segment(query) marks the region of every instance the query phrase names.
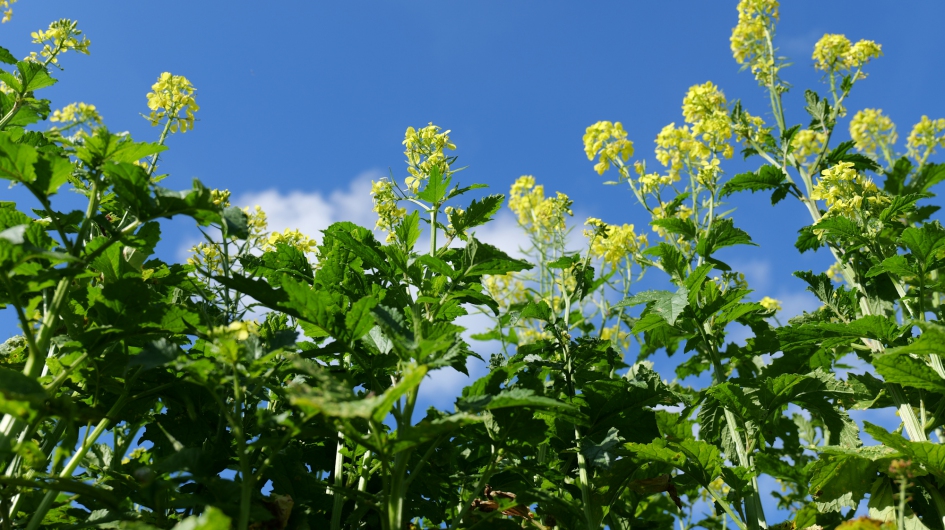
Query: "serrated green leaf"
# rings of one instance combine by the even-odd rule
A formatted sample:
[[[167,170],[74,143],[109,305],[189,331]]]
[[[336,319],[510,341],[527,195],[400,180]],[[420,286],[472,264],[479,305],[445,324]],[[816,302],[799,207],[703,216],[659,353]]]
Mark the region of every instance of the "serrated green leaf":
[[[733,177],[723,185],[719,196],[724,197],[740,191],[748,190],[752,192],[778,189],[786,180],[784,173],[779,169],[770,165],[764,165],[755,172],[742,173]]]
[[[3,47],[0,47],[0,62],[7,64],[16,64],[17,60],[10,51]]]
[[[20,72],[20,78],[23,92],[32,92],[55,84],[58,81],[50,76],[45,65],[32,61],[20,61],[16,63],[18,71]]]
[[[906,386],[939,393],[945,395],[945,381],[929,366],[922,360],[914,357],[908,353],[887,353],[882,355],[877,355],[873,357],[872,363],[878,373],[889,383],[896,383]]]
[[[721,248],[736,245],[755,245],[748,234],[744,231],[735,227],[733,221],[728,218],[724,218],[715,220],[707,233],[700,237],[696,249],[701,256],[709,256]]]

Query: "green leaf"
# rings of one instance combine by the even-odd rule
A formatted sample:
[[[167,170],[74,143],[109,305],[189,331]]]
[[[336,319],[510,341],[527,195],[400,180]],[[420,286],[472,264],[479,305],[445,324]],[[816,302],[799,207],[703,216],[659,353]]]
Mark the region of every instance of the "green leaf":
[[[650,223],[652,226],[661,228],[670,233],[684,236],[689,240],[693,240],[697,238],[698,229],[693,221],[689,219],[683,219],[675,217],[660,219],[655,219]]]
[[[536,395],[533,390],[517,387],[510,389],[505,389],[495,395],[483,395],[458,399],[456,405],[460,411],[471,412],[477,412],[516,407],[526,407],[542,409],[557,409],[568,410],[575,414],[578,412],[577,408],[567,403],[552,398]]]
[[[414,211],[407,215],[395,228],[395,234],[398,241],[402,242],[406,249],[413,249],[421,234],[419,223],[419,211]]]
[[[941,355],[945,354],[945,326],[929,321],[914,321],[910,324],[917,326],[922,330],[922,334],[917,337],[910,345],[891,348],[887,349],[887,353],[903,354],[936,354]]]
[[[742,173],[733,177],[723,185],[720,192],[720,196],[724,197],[740,191],[750,190],[752,192],[770,190],[779,188],[786,180],[784,173],[779,169],[770,165],[764,165],[755,172]]]
[[[629,443],[625,444],[625,448],[639,457],[644,460],[666,463],[678,468],[682,467],[686,460],[686,455],[682,452],[676,449],[675,446],[667,447],[667,443],[663,440],[658,439],[651,443],[646,444],[634,443]]]
[[[703,235],[699,240],[696,249],[699,254],[705,257],[709,256],[719,249],[730,246],[744,244],[751,245],[755,245],[751,240],[750,236],[744,231],[735,227],[733,221],[727,217],[720,219],[715,219],[707,234]]]
[[[198,516],[190,516],[175,525],[172,530],[229,530],[231,527],[231,519],[218,509],[209,505],[203,513]]]
[[[856,153],[851,153],[850,150],[854,148],[856,142],[849,140],[840,144],[825,156],[825,163],[827,167],[831,167],[843,162],[852,162],[854,169],[858,172],[863,172],[868,171],[879,172],[882,168],[872,159],[867,156]]]
[[[593,467],[604,469],[611,467],[615,460],[615,456],[613,449],[624,441],[616,428],[611,427],[604,438],[600,443],[594,443],[586,438],[582,439],[581,452]]]
[[[945,477],[945,445],[938,444],[927,441],[916,442],[907,440],[897,433],[891,433],[880,427],[864,420],[864,430],[878,441],[901,452],[907,457],[922,464],[931,472],[941,479]]]
[[[882,355],[877,355],[873,357],[872,363],[878,373],[889,383],[896,383],[906,386],[939,393],[945,395],[945,381],[929,366],[922,360],[914,357],[908,353],[887,353]],[[908,350],[910,348],[906,347],[902,349]]]
[[[909,250],[922,269],[925,270],[929,262],[941,253],[942,249],[945,248],[945,229],[936,221],[928,223],[923,223],[919,228],[911,227],[907,228],[902,232],[899,242]]]
[[[7,64],[17,64],[17,59],[5,48],[0,46],[0,62]]]
[[[676,320],[689,304],[689,291],[686,286],[680,286],[676,292],[664,291],[656,291],[652,290],[639,293],[614,305],[613,309],[645,303],[651,304],[647,310],[658,315],[670,325],[675,325]]]
[[[37,151],[34,147],[24,144],[17,144],[12,142],[6,134],[0,137],[0,177],[14,182],[31,183],[35,180],[36,176],[34,165],[38,159],[38,155]]]
[[[19,72],[22,85],[22,92],[30,92],[53,85],[58,81],[50,76],[46,68],[43,64],[31,61],[20,61],[16,63]]]
[[[367,296],[352,304],[351,307],[345,315],[345,321],[348,333],[351,340],[356,340],[361,338],[368,334],[374,326],[375,321],[373,311],[378,302],[374,297]]]
[[[877,465],[868,459],[852,455],[826,455],[817,460],[811,469],[810,488],[811,496],[822,510],[838,510],[842,506],[855,507],[868,491],[877,475]]]
[[[500,194],[493,194],[482,198],[481,200],[473,200],[467,208],[465,212],[461,214],[455,211],[451,212],[449,216],[450,222],[457,231],[462,235],[467,230],[474,227],[482,225],[492,220],[492,216],[496,214],[501,207],[505,197]]]
[[[141,366],[143,370],[147,370],[173,362],[183,351],[179,346],[162,337],[162,338],[147,343],[140,353],[130,358],[128,363],[128,367]]]
[[[451,178],[448,173],[442,173],[438,165],[434,165],[431,169],[428,182],[424,189],[417,193],[417,197],[422,200],[434,205],[438,205],[442,199],[446,196],[451,182]]]
[[[39,382],[17,371],[6,368],[0,367],[0,413],[8,414],[18,419],[27,419],[34,410],[40,408],[48,398],[45,390]],[[7,448],[0,447],[0,452]]]
[[[248,215],[241,208],[234,206],[230,206],[223,209],[221,217],[226,236],[231,236],[241,240],[246,240],[249,236]]]

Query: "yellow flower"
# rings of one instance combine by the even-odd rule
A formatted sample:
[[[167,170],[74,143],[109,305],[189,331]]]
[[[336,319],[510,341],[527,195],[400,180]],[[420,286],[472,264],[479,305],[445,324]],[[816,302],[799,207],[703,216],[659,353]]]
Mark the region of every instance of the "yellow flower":
[[[610,341],[618,348],[622,350],[629,348],[631,334],[620,329],[620,322],[611,326],[602,328],[600,334],[600,339],[604,341]]]
[[[100,126],[103,122],[101,117],[98,113],[95,106],[80,102],[76,102],[68,105],[60,110],[55,110],[49,120],[53,122],[63,123],[64,127],[70,127],[78,125],[86,125],[90,127]]]
[[[483,286],[487,293],[499,304],[500,308],[506,309],[510,306],[514,304],[526,302],[528,298],[525,285],[523,281],[516,277],[514,273],[510,273],[503,275],[489,275],[484,277],[483,282]]]
[[[48,30],[40,30],[30,33],[34,43],[43,45],[40,55],[53,64],[58,63],[58,55],[70,50],[74,50],[80,53],[89,54],[88,48],[90,43],[87,37],[81,37],[82,31],[77,29],[77,22],[67,19],[62,19],[50,23]],[[30,56],[36,58],[35,52]]]
[[[449,136],[450,130],[440,132],[441,128],[429,122],[429,125],[418,130],[411,127],[407,128],[403,142],[407,159],[409,177],[405,178],[405,183],[410,191],[415,194],[419,189],[421,182],[428,179],[434,168],[438,168],[442,175],[450,171],[451,159],[445,155],[445,150],[455,150],[456,146],[450,140]]]
[[[868,178],[855,171],[853,162],[841,162],[836,165],[823,171],[821,177],[810,193],[813,200],[824,200],[828,208],[822,219],[837,216],[841,216],[855,220],[862,220],[872,216],[887,206],[892,200],[883,192]],[[814,233],[821,239],[824,234],[823,230],[814,228]]]
[[[911,157],[921,164],[934,152],[936,147],[945,147],[945,118],[931,120],[927,116],[923,115],[920,120],[913,128],[907,140],[907,149],[910,157]]]
[[[730,38],[731,49],[736,62],[748,66],[757,80],[763,85],[769,85],[772,81],[772,72],[776,65],[767,41],[773,36],[774,23],[779,17],[779,4],[777,0],[741,0],[737,6],[738,14],[738,21]]]
[[[861,40],[854,44],[845,36],[841,34],[825,34],[815,45],[812,57],[816,62],[814,67],[826,72],[837,72],[847,70],[856,70],[861,68],[872,59],[882,55],[881,46],[872,41],[866,40]]]
[[[684,99],[682,108],[684,117],[688,123],[692,124],[692,136],[696,138],[700,137],[710,151],[717,152],[729,159],[733,154],[733,147],[727,143],[732,136],[732,125],[727,108],[727,102],[723,93],[711,81],[700,85],[691,86]]]
[[[794,151],[794,156],[798,159],[802,161],[810,156],[819,154],[826,140],[826,134],[822,132],[816,131],[809,129],[804,129],[797,132],[791,140],[791,145]]]
[[[274,250],[277,244],[283,244],[294,247],[303,253],[313,253],[317,251],[317,241],[303,234],[299,230],[286,228],[282,233],[276,232],[270,233],[262,249],[266,251]]]
[[[625,259],[639,252],[641,248],[647,244],[647,239],[645,235],[635,235],[634,226],[629,224],[624,224],[620,226],[607,224],[596,218],[588,218],[585,224],[593,229],[583,231],[585,236],[590,240],[590,253],[593,258],[600,259],[606,264],[615,268]]]
[[[229,190],[225,190],[213,189],[211,192],[211,199],[214,205],[220,206],[224,208],[229,206],[230,204],[229,200],[231,193]]]
[[[766,309],[771,310],[777,312],[782,310],[782,304],[779,300],[766,296],[758,302]]]
[[[633,143],[627,137],[627,133],[620,122],[613,123],[609,121],[600,121],[586,128],[583,138],[584,150],[589,160],[593,160],[599,155],[598,162],[593,168],[600,176],[614,164],[621,166],[620,161],[626,162],[634,153]]]
[[[18,0],[0,0],[0,7],[3,11],[3,16],[0,22],[4,23],[8,22],[11,18],[13,13],[11,6],[14,3]]]
[[[854,140],[856,149],[870,155],[874,155],[877,150],[889,149],[898,139],[894,124],[889,117],[883,115],[881,109],[871,109],[867,108],[857,112],[851,120],[849,127],[850,136]]]
[[[195,89],[189,80],[182,76],[175,76],[167,72],[160,74],[158,81],[152,87],[152,92],[147,93],[148,106],[151,110],[149,117],[152,126],[156,126],[160,121],[166,117],[171,121],[170,131],[175,132],[179,130],[183,133],[194,128],[194,113],[200,109],[195,100]]]
[[[516,215],[521,226],[534,235],[546,240],[550,240],[566,231],[566,216],[574,215],[571,209],[572,202],[567,195],[557,192],[555,197],[545,197],[543,185],[536,185],[534,176],[522,176],[513,183],[509,196],[509,207]]]
[[[373,201],[373,211],[378,214],[378,219],[374,227],[388,232],[387,242],[393,242],[395,239],[394,230],[396,226],[406,215],[406,209],[397,206],[399,199],[396,194],[392,183],[385,178],[378,181],[372,181],[372,186],[371,193]]]

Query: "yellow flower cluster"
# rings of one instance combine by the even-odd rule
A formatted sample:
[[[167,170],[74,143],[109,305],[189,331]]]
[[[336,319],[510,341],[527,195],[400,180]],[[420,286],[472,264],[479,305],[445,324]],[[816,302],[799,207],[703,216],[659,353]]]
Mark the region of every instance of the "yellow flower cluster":
[[[269,235],[263,247],[265,251],[273,250],[277,244],[285,244],[293,247],[304,253],[315,253],[317,250],[317,243],[315,239],[310,238],[299,231],[300,230],[286,228],[282,233],[274,232]]]
[[[633,154],[634,150],[632,142],[627,139],[627,133],[620,122],[613,123],[609,121],[600,121],[586,128],[583,138],[585,152],[589,160],[593,160],[599,155],[598,163],[594,165],[594,169],[600,176],[614,164],[622,167],[621,161],[626,162]]]
[[[499,305],[501,309],[506,309],[514,304],[526,302],[528,299],[524,282],[512,273],[501,275],[489,275],[484,277],[483,282],[483,286],[486,291]]]
[[[378,181],[372,181],[372,186],[371,193],[373,201],[373,211],[378,214],[378,219],[375,226],[376,229],[380,229],[388,232],[387,241],[389,243],[394,241],[395,237],[393,233],[396,225],[406,216],[406,209],[397,206],[399,199],[396,194],[392,183],[385,178]]]
[[[706,159],[710,154],[708,147],[694,139],[688,126],[676,127],[674,122],[663,128],[658,134],[655,141],[656,145],[655,156],[662,165],[669,168],[669,175],[674,182],[679,180],[679,174],[684,168],[684,164],[691,159]]]
[[[448,150],[455,150],[456,146],[449,139],[450,130],[440,132],[441,128],[431,123],[427,126],[419,129],[407,128],[403,143],[407,159],[409,176],[405,180],[405,184],[412,193],[417,193],[422,181],[428,179],[434,167],[438,168],[442,174],[448,172],[450,161],[443,151]]]
[[[250,239],[258,240],[258,239],[268,232],[268,221],[266,213],[262,210],[260,206],[257,204],[251,212],[248,206],[242,209],[247,214],[248,218],[247,222],[250,235]],[[226,190],[228,204],[229,192]]]
[[[242,340],[246,340],[252,335],[258,335],[259,324],[255,321],[235,321],[226,326],[216,326],[210,333],[211,337],[216,338]]]
[[[156,126],[165,116],[171,121],[170,131],[175,132],[179,129],[182,133],[194,128],[194,113],[200,109],[195,100],[195,89],[189,80],[182,76],[175,76],[167,72],[160,74],[158,81],[152,87],[152,92],[147,94],[148,106],[151,110],[149,117],[152,126]]]
[[[758,302],[766,309],[776,311],[782,311],[782,302],[776,299],[766,296]]]
[[[720,153],[726,158],[730,158],[733,154],[733,148],[728,142],[732,136],[732,124],[729,115],[725,96],[712,82],[691,86],[684,99],[682,109],[685,120],[692,125],[692,136],[696,138],[700,137],[711,151]]]
[[[883,115],[881,109],[871,109],[867,108],[857,112],[851,120],[849,127],[850,136],[854,141],[857,150],[871,155],[894,144],[898,138],[894,124],[890,118]]]
[[[600,339],[604,341],[611,341],[619,350],[625,350],[629,348],[631,334],[621,329],[621,325],[619,322],[611,326],[602,328],[600,334]]]
[[[11,5],[18,0],[0,0],[0,10],[2,10],[2,19],[0,22],[4,23],[8,22],[11,18],[13,13]]]
[[[754,142],[759,143],[763,143],[763,137],[770,132],[770,128],[765,127],[765,121],[759,116],[753,116],[744,109],[741,113],[740,120],[732,124],[737,141],[748,143]]]
[[[802,161],[810,156],[819,154],[827,138],[825,133],[808,129],[798,130],[791,141],[794,155],[797,159]]]
[[[231,194],[230,190],[226,190],[213,189],[211,192],[211,199],[214,205],[224,208],[230,206],[230,201],[229,201]],[[249,214],[248,209],[246,214]]]
[[[197,267],[212,275],[218,275],[223,273],[223,256],[218,245],[207,242],[198,244],[191,248],[192,255],[187,259],[187,263]]]
[[[543,185],[536,185],[534,176],[522,176],[514,182],[510,189],[509,200],[509,208],[517,215],[519,224],[528,231],[546,240],[552,239],[555,233],[563,233],[566,229],[566,216],[574,215],[571,209],[572,202],[568,196],[560,192],[554,197],[545,197]]]
[[[101,117],[98,113],[94,105],[77,102],[68,105],[60,110],[55,110],[48,121],[62,123],[67,126],[85,124],[90,127],[98,125],[102,125],[103,121]]]
[[[907,148],[909,155],[918,162],[922,163],[934,152],[936,147],[945,147],[945,118],[933,120],[929,119],[928,116],[923,115],[920,120],[913,128],[907,139]]]
[[[87,37],[81,37],[82,31],[77,29],[77,22],[67,19],[62,19],[50,23],[48,30],[40,30],[30,33],[34,43],[43,45],[40,55],[53,64],[58,62],[58,55],[70,50],[88,55],[90,42]],[[32,60],[38,60],[34,51],[31,55]]]
[[[882,208],[890,203],[890,198],[886,195],[868,178],[855,171],[853,162],[841,162],[836,165],[823,171],[821,176],[811,193],[811,198],[815,200],[824,200],[829,209],[823,217],[842,216],[853,219],[871,216],[872,210]],[[819,238],[823,235],[822,231],[814,229]]]
[[[641,192],[647,194],[656,192],[661,186],[668,185],[679,180],[678,170],[674,174],[661,175],[657,173],[646,173],[646,168],[645,163],[641,161],[634,162],[634,169],[638,176],[638,182],[640,186]]]
[[[771,71],[775,65],[771,50],[768,45],[768,40],[772,37],[773,29],[773,23],[779,19],[779,4],[777,0],[741,0],[737,6],[738,14],[738,22],[731,35],[730,42],[734,58],[739,64],[748,65],[756,79],[763,85],[771,84]]]
[[[856,70],[868,63],[870,59],[876,58],[882,55],[881,45],[869,40],[861,40],[854,44],[843,34],[825,34],[815,45],[812,57],[816,62],[815,67],[826,72],[836,72],[846,70]]]
[[[639,252],[641,248],[647,246],[647,238],[645,234],[639,235],[635,234],[633,225],[625,224],[620,226],[607,224],[599,219],[591,217],[584,223],[592,229],[584,230],[584,234],[590,241],[590,254],[593,258],[600,259],[609,266],[616,268],[625,259]]]

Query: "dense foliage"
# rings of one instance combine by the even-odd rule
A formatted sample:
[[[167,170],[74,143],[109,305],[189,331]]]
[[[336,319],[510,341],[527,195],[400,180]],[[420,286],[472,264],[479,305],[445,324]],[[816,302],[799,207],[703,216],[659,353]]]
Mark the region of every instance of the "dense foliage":
[[[657,135],[656,172],[642,160],[629,164],[635,150],[620,122],[596,122],[584,134],[585,151],[600,175],[610,171],[652,217],[650,238],[630,227],[588,218],[584,251],[569,251],[571,200],[525,176],[513,183],[507,202],[530,243],[519,260],[474,236],[506,203],[504,195],[469,196],[484,186],[460,187],[450,134],[432,124],[405,132],[406,176],[373,183],[378,232],[341,221],[313,238],[294,230],[269,233],[264,212],[230,205],[229,194],[196,183],[181,192],[160,186],[159,161],[167,136],[193,128],[197,93],[186,78],[163,73],[148,94],[149,120],[163,131],[153,144],[108,131],[93,106],[77,102],[54,112],[36,93],[56,82],[50,70],[68,50],[88,54],[89,42],[71,21],[61,20],[32,35],[41,50],[21,61],[0,49],[0,176],[33,195],[33,205],[0,201],[0,303],[23,331],[0,345],[0,528],[384,528],[689,528],[904,528],[945,530],[945,448],[940,444],[945,417],[945,341],[940,270],[945,264],[945,233],[928,201],[945,168],[929,159],[945,142],[945,120],[921,119],[897,154],[895,126],[878,109],[862,109],[850,119],[851,142],[834,141],[846,99],[881,52],[878,44],[825,34],[812,54],[828,85],[827,96],[805,91],[809,124],[787,124],[781,98],[788,89],[773,41],[779,6],[775,0],[741,0],[731,42],[734,55],[770,96],[770,126],[709,82],[690,88],[683,101],[684,126],[669,125]],[[755,298],[742,275],[719,258],[720,249],[756,243],[723,211],[726,196],[769,191],[772,203],[792,200],[811,223],[798,234],[798,252],[826,248],[837,260],[828,273],[796,272],[824,305],[781,324],[777,299]],[[465,373],[471,357],[488,362],[488,373],[463,390],[452,410],[416,410],[424,380],[449,367]],[[162,217],[191,216],[205,237],[187,264],[168,264],[154,257]],[[678,379],[711,373],[712,385],[699,389],[661,379],[646,358],[663,349],[675,360]],[[866,422],[863,429],[879,444],[865,445],[849,410],[878,409],[903,423],[894,433]],[[759,169],[729,177],[721,169],[739,143]],[[470,313],[488,314],[493,325],[469,337],[457,320]],[[85,211],[61,211],[58,198],[65,189],[88,198]],[[636,281],[643,272],[665,279],[668,290],[638,290]],[[780,492],[759,489],[762,476],[776,478]],[[867,497],[869,518],[850,519]],[[751,331],[748,340],[729,340],[735,328]],[[638,359],[624,358],[633,339],[639,342]]]

